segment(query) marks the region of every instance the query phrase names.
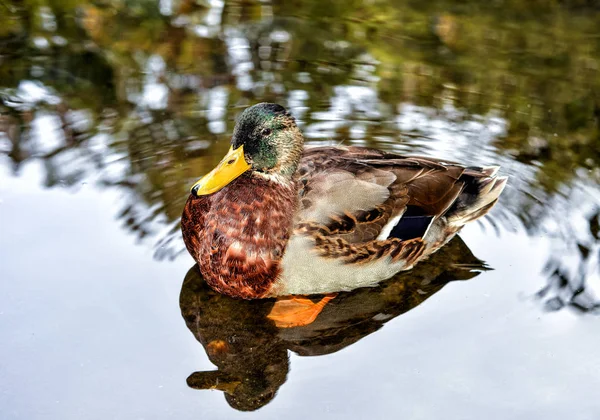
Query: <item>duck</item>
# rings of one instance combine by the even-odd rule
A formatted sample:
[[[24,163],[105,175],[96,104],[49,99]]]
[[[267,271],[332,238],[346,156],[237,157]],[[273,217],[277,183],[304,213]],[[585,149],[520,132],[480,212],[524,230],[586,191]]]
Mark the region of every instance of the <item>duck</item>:
[[[274,103],[258,103],[241,112],[234,128],[229,151],[216,167],[193,184],[182,213],[181,226],[184,243],[207,284],[219,293],[240,299],[255,299],[323,295],[321,300],[297,298],[300,308],[285,304],[292,316],[313,319],[337,293],[375,286],[402,271],[409,270],[444,246],[467,224],[486,215],[497,202],[507,182],[507,177],[498,176],[499,166],[470,166],[435,158],[404,155],[372,148],[342,145],[305,147],[303,135],[291,113],[282,106]]]

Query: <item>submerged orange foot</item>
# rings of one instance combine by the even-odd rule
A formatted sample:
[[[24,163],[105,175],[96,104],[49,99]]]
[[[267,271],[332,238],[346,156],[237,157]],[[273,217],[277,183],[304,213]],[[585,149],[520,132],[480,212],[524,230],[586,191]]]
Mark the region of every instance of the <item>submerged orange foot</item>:
[[[288,328],[308,325],[313,322],[321,312],[327,303],[336,297],[337,293],[327,295],[317,302],[314,302],[308,298],[292,297],[281,298],[276,301],[267,318],[273,321],[278,328]]]

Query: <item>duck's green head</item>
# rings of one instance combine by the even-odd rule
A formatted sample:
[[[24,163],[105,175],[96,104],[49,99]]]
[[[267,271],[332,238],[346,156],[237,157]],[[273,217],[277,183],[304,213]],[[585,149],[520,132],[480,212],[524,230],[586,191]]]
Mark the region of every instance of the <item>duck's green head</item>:
[[[245,109],[240,116],[234,129],[230,150],[216,168],[197,182],[191,190],[194,195],[206,195],[216,192],[244,173],[250,171],[274,180],[291,179],[296,169],[303,150],[303,137],[290,113],[282,106],[271,103],[261,103]]]
[[[286,109],[278,104],[268,103],[261,103],[246,109],[241,115],[234,130],[231,143],[234,150],[243,147],[246,161],[252,166],[252,170],[265,173],[275,173],[286,176],[291,176],[295,171],[302,153],[303,137],[297,127],[294,119]]]

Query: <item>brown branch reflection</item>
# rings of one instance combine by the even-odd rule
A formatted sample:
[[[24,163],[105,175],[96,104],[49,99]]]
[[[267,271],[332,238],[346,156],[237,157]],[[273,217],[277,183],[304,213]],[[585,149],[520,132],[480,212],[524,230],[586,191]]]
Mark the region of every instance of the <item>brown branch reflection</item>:
[[[349,346],[379,329],[387,322],[415,308],[452,281],[472,279],[487,268],[485,264],[474,256],[459,236],[428,260],[419,264],[409,272],[403,272],[374,288],[367,288],[339,294],[326,305],[314,322],[304,326],[280,329],[268,316],[276,303],[273,299],[249,301],[233,299],[215,292],[203,281],[196,265],[189,270],[184,280],[180,296],[181,312],[187,326],[201,344],[211,362],[216,365],[217,370],[193,372],[186,381],[190,387],[201,390],[214,389],[223,391],[228,404],[235,409],[245,411],[255,410],[269,403],[286,380],[289,370],[288,349],[301,356],[316,356],[334,353]]]

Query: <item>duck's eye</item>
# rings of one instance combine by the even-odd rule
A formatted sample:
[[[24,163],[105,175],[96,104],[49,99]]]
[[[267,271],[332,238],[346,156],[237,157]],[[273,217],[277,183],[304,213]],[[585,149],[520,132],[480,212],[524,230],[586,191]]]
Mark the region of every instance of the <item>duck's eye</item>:
[[[272,132],[273,131],[269,128],[266,128],[262,130],[261,135],[264,136],[269,136]]]

